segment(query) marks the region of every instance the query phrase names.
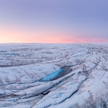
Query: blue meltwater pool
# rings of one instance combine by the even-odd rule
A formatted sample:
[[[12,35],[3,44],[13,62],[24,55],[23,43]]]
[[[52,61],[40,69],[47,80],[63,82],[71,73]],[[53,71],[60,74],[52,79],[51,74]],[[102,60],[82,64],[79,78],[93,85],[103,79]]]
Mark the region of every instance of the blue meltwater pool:
[[[64,70],[62,69],[60,69],[52,73],[47,75],[40,80],[45,81],[49,81],[54,78],[58,75],[59,75],[60,72]]]

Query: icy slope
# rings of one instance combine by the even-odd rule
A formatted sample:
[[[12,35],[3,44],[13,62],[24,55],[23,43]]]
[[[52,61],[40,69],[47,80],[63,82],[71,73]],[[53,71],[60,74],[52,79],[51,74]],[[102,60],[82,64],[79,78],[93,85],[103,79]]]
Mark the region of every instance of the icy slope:
[[[108,99],[107,97],[108,93],[108,45],[106,44],[50,44],[5,44],[1,44],[0,47],[0,108],[108,108]]]

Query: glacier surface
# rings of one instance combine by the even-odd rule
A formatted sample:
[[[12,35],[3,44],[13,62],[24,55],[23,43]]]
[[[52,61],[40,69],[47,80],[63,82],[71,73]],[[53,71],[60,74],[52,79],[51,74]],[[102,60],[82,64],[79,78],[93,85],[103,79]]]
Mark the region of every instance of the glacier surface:
[[[0,44],[0,108],[108,108],[108,100],[107,96],[108,92],[108,44]]]

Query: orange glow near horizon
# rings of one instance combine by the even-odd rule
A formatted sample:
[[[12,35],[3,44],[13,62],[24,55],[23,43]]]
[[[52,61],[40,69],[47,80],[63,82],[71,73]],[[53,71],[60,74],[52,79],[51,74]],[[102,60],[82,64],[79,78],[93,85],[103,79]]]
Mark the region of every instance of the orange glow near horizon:
[[[104,40],[99,39],[95,39],[83,38],[83,36],[79,38],[77,34],[76,36],[73,32],[73,36],[71,33],[71,35],[67,33],[51,31],[40,30],[36,31],[24,31],[20,29],[11,28],[10,26],[10,29],[4,28],[5,29],[1,28],[0,29],[0,43],[80,43],[95,42],[95,43],[102,42],[108,42],[108,41],[103,39]]]
[[[10,29],[8,28],[9,29],[5,28],[3,29],[2,27],[0,30],[1,30],[0,33],[0,43],[68,43],[68,41],[71,41],[67,38],[67,34],[65,33],[56,32],[52,31],[46,31],[42,30],[34,31],[25,31],[13,28],[10,27]],[[71,43],[72,42],[76,42],[75,39],[72,39]]]

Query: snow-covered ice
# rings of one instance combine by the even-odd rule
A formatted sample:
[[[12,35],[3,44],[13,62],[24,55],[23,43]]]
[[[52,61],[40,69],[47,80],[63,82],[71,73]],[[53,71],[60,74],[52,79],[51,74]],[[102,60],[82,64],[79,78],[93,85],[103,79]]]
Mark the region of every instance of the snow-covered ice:
[[[0,44],[0,108],[108,108],[108,99],[107,97],[108,93],[108,44]],[[63,72],[62,67],[66,67],[70,69],[64,73]]]

